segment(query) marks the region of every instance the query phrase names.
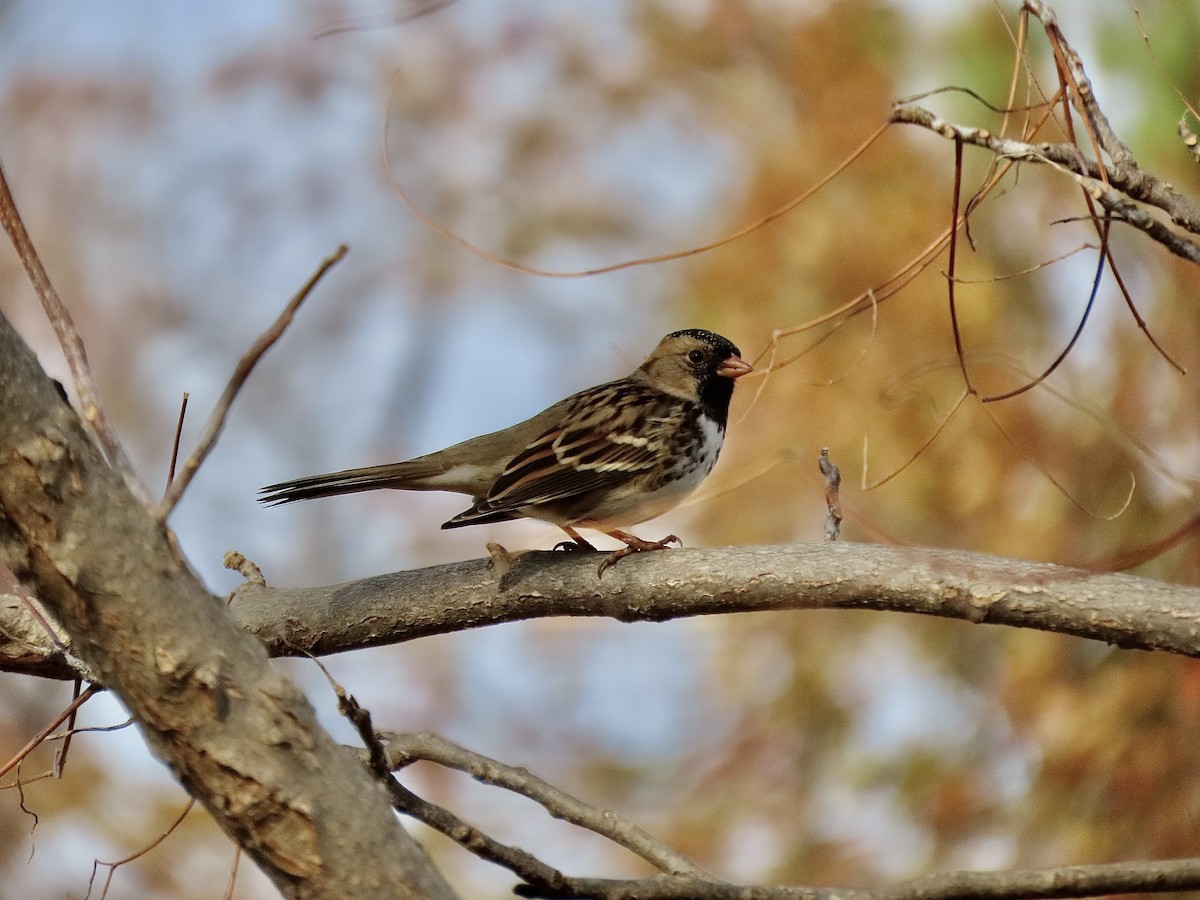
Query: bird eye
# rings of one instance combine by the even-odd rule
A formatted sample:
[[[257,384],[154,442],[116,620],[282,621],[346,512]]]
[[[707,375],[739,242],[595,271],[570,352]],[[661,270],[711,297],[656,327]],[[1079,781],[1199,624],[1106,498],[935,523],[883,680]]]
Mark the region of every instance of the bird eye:
[[[693,364],[699,364],[704,361],[705,355],[700,349],[694,349],[688,352],[688,360]]]

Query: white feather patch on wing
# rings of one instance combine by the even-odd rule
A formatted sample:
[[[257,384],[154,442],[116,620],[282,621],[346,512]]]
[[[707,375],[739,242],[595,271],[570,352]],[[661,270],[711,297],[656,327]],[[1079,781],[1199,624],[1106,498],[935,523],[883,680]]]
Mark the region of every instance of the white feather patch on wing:
[[[645,447],[650,443],[650,439],[646,437],[626,433],[624,434],[609,435],[608,440],[614,443],[623,444],[639,447]]]

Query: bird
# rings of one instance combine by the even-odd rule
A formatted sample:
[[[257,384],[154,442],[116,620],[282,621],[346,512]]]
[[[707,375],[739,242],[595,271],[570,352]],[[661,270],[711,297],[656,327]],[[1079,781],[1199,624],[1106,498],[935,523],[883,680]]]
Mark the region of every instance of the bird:
[[[596,550],[576,529],[597,530],[625,544],[599,564],[598,575],[624,557],[682,542],[674,535],[648,542],[622,529],[663,514],[695,490],[714,468],[722,448],[735,381],[754,370],[730,340],[708,330],[693,328],[668,333],[637,369],[625,377],[577,392],[523,422],[406,461],[299,478],[262,487],[258,501],[271,505],[375,489],[438,490],[470,494],[473,504],[441,525],[442,529],[528,518],[554,523],[570,538],[555,549]]]

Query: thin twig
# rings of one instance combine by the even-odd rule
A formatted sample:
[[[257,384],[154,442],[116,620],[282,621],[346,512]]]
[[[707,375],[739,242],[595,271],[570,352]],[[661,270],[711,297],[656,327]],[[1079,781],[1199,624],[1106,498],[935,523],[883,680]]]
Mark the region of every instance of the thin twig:
[[[167,488],[174,481],[175,473],[183,427],[190,395],[186,390],[183,394],[175,432],[173,442],[167,479]]]
[[[111,465],[122,474],[128,486],[144,500],[148,500],[148,495],[117,435],[101,406],[83,341],[69,311],[54,288],[35,248],[17,208],[2,166],[0,166],[0,219],[24,267],[28,278],[55,332],[71,373],[84,421]]]
[[[417,820],[443,834],[480,858],[508,869],[527,882],[551,890],[561,889],[567,882],[562,873],[523,850],[500,843],[443,808],[423,799],[399,783],[392,773],[392,766],[387,751],[373,725],[370,713],[332,677],[328,670],[318,659],[310,656],[324,674],[337,696],[339,711],[355,728],[366,749],[368,766],[376,779],[387,789],[396,810]]]
[[[1180,120],[1177,130],[1188,152],[1196,162],[1200,162],[1200,140],[1188,125],[1186,113]]]
[[[385,108],[380,137],[381,155],[385,173],[394,193],[414,217],[431,230],[486,262],[507,270],[549,278],[568,279],[588,277],[636,267],[687,258],[705,253],[741,239],[789,213],[817,193],[848,168],[872,146],[889,127],[890,122],[885,122],[869,135],[839,163],[811,186],[758,219],[732,232],[705,243],[680,250],[636,258],[584,270],[562,271],[542,269],[499,257],[455,232],[421,209],[411,197],[396,174],[388,143],[388,128],[398,91],[399,72],[394,77]]]
[[[1138,327],[1142,332],[1147,340],[1164,360],[1181,375],[1187,375],[1187,369],[1172,357],[1159,342],[1151,331],[1136,305],[1116,263],[1111,245],[1107,245],[1104,249],[1108,261],[1109,269],[1113,274],[1115,283],[1120,291],[1128,309]]]
[[[964,351],[961,330],[958,319],[955,288],[956,280],[957,243],[962,177],[963,143],[960,137],[954,140],[955,160],[951,223],[949,229],[949,254],[947,286],[950,318],[956,353],[958,357],[965,390],[969,394],[976,393],[971,381]]]
[[[1200,516],[1194,516],[1167,536],[1136,548],[1125,550],[1103,559],[1087,563],[1088,568],[1094,571],[1118,572],[1139,566],[1155,558],[1179,545],[1200,531]]]
[[[1023,448],[1016,439],[1002,424],[990,407],[981,403],[980,408],[988,418],[993,426],[1015,452],[1020,454],[1029,464],[1035,468],[1077,509],[1089,517],[1101,521],[1114,521],[1127,511],[1132,501],[1137,485],[1137,480],[1133,470],[1129,471],[1130,482],[1126,497],[1120,507],[1112,513],[1103,513],[1089,508],[1079,499],[1075,497],[1061,481],[1057,478],[1029,451]]]
[[[1036,16],[1041,22],[1054,51],[1056,60],[1069,76],[1071,83],[1071,95],[1076,101],[1075,105],[1084,118],[1093,141],[1108,154],[1116,167],[1122,168],[1135,163],[1132,151],[1116,134],[1107,117],[1100,108],[1079,56],[1066,40],[1058,24],[1056,15],[1052,9],[1040,0],[1026,0],[1024,7]]]
[[[982,397],[980,402],[989,403],[1011,399],[1029,391],[1048,378],[1061,364],[1071,352],[1081,336],[1087,324],[1097,296],[1108,257],[1108,238],[1111,222],[1110,216],[1106,211],[1101,230],[1101,246],[1097,261],[1097,267],[1085,309],[1072,336],[1055,360],[1035,378],[1027,381],[1017,387],[1000,393]]]
[[[922,443],[900,466],[884,477],[872,483],[868,481],[869,456],[868,451],[868,436],[864,433],[862,454],[863,460],[860,489],[865,492],[873,490],[882,486],[896,477],[904,471],[935,441],[952,419],[962,405],[972,395],[965,389],[929,436]]]
[[[240,845],[236,845],[225,893],[222,900],[232,900],[241,858],[242,852]]]
[[[456,0],[432,0],[412,11],[401,14],[383,14],[371,16],[363,16],[338,20],[327,26],[312,36],[315,40],[351,32],[367,31],[369,29],[397,27],[434,13],[452,4]]]
[[[825,496],[827,508],[827,513],[825,525],[825,540],[835,541],[840,537],[841,527],[843,516],[840,503],[840,492],[841,476],[839,467],[830,460],[828,448],[821,448],[818,464],[821,472],[825,479],[826,485]]]
[[[348,251],[347,245],[342,245],[329,257],[325,259],[306,283],[292,298],[272,326],[261,334],[238,362],[222,395],[208,421],[197,447],[185,462],[178,478],[173,480],[156,510],[156,515],[161,522],[166,520],[186,490],[197,471],[213,448],[222,431],[229,409],[257,363],[282,335],[292,320],[299,307],[327,272],[345,257]]]
[[[391,777],[385,783],[396,810],[417,820],[454,841],[479,858],[507,869],[526,882],[550,891],[561,890],[569,880],[558,870],[523,850],[501,843],[459,818],[449,811],[422,798],[400,784],[395,778]]]
[[[1130,198],[1162,209],[1173,221],[1192,234],[1200,235],[1200,210],[1173,188],[1145,173],[1136,179],[1114,169],[1080,157],[1077,146],[1064,144],[1033,144],[999,137],[986,129],[949,122],[920,107],[907,106],[896,108],[892,114],[892,122],[922,126],[946,139],[984,148],[1009,159],[1047,164],[1070,176],[1116,218],[1141,229],[1171,252],[1195,264],[1200,264],[1200,245],[1175,231],[1133,203]]]
[[[31,751],[44,741],[49,735],[65,721],[71,717],[75,711],[102,689],[94,685],[90,685],[50,722],[33,737],[6,763],[0,767],[0,777],[2,777],[23,761]]]
[[[79,706],[75,704],[81,695],[82,679],[77,677],[73,683],[72,709],[67,720],[67,730],[55,755],[54,760],[53,771],[56,778],[61,778],[75,731]]]
[[[123,858],[113,861],[103,861],[98,858],[94,858],[92,873],[88,883],[88,895],[89,895],[100,866],[108,867],[108,872],[100,896],[100,900],[104,900],[107,896],[114,875],[118,868],[143,856],[157,847],[175,831],[192,809],[196,802],[195,798],[189,798],[183,809],[172,823],[163,831],[142,848]]]

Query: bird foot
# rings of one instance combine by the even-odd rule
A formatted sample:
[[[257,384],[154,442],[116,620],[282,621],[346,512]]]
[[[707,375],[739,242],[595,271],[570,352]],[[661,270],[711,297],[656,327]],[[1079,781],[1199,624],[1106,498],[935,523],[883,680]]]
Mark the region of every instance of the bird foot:
[[[613,533],[613,536],[624,542],[626,546],[609,554],[601,563],[598,569],[598,577],[602,577],[605,570],[620,560],[635,553],[656,551],[666,549],[672,542],[683,546],[680,538],[672,534],[658,541],[648,541],[623,533]]]

